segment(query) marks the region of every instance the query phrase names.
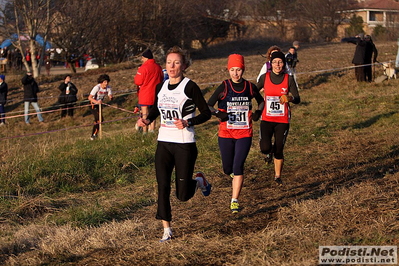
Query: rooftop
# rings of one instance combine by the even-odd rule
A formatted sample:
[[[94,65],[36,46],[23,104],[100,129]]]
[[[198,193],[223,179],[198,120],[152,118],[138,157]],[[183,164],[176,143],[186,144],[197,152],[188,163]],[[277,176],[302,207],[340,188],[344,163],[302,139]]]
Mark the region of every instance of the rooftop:
[[[390,10],[399,10],[399,1],[395,0],[357,0],[357,4],[356,2],[353,6],[353,9],[371,9]]]

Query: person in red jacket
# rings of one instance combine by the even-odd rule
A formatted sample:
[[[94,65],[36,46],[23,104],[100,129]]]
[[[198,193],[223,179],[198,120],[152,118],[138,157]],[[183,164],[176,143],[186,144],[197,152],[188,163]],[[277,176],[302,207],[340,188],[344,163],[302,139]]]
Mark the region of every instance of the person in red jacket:
[[[163,81],[163,72],[161,66],[154,61],[153,55],[150,49],[147,49],[142,55],[141,59],[143,63],[139,68],[134,80],[138,88],[138,92],[139,104],[141,111],[141,117],[146,120],[150,109],[154,103],[155,99],[155,86]],[[147,132],[153,133],[155,128],[155,120],[148,126],[143,126],[143,134],[147,134]]]

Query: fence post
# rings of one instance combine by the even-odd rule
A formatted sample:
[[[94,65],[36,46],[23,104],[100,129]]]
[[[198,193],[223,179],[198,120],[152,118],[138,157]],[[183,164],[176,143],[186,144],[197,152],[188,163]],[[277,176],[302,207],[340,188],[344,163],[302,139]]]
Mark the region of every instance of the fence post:
[[[99,138],[102,139],[102,104],[103,103],[99,104]]]

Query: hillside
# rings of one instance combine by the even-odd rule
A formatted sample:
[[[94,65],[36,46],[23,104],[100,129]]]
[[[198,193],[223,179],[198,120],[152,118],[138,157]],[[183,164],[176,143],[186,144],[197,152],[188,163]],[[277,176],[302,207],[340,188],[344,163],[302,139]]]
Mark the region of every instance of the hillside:
[[[100,73],[108,73],[117,98],[104,111],[105,120],[110,122],[103,125],[103,139],[90,142],[92,116],[86,107],[77,109],[74,119],[60,119],[60,111],[44,114],[45,124],[41,126],[33,116],[31,126],[26,126],[22,117],[7,120],[7,126],[0,128],[1,163],[0,174],[0,264],[11,265],[316,265],[318,261],[318,247],[324,245],[398,245],[399,239],[398,201],[399,195],[399,150],[397,132],[399,121],[399,80],[392,80],[377,84],[356,83],[353,70],[342,69],[350,66],[355,46],[350,44],[308,44],[299,49],[298,77],[302,102],[292,108],[293,117],[285,149],[284,188],[276,188],[273,179],[273,166],[266,166],[259,151],[258,138],[259,122],[255,122],[253,144],[245,166],[244,186],[240,199],[243,210],[237,215],[230,214],[231,178],[223,174],[217,140],[218,121],[214,118],[195,129],[199,155],[195,169],[204,172],[212,184],[212,194],[206,198],[199,194],[187,202],[180,202],[172,196],[173,229],[175,238],[165,245],[158,242],[162,234],[162,224],[155,219],[156,205],[156,185],[154,163],[156,136],[151,135],[144,137],[133,130],[137,116],[124,110],[133,110],[136,102],[133,83],[136,66],[116,66],[76,75],[72,79],[80,91],[80,100],[90,91]],[[216,84],[229,77],[226,69],[228,52],[209,51],[220,56],[194,60],[186,75],[199,84],[208,100]],[[246,70],[244,77],[253,81],[265,60],[258,53],[265,53],[268,46],[246,50],[242,44],[227,50],[245,55]],[[58,94],[59,76],[40,77],[41,90],[39,103],[43,109],[53,111]],[[23,110],[22,91],[18,82],[19,76],[6,77],[10,87],[10,114],[17,115]],[[396,59],[396,43],[376,43],[380,62]],[[378,77],[382,72],[381,67],[376,67]]]

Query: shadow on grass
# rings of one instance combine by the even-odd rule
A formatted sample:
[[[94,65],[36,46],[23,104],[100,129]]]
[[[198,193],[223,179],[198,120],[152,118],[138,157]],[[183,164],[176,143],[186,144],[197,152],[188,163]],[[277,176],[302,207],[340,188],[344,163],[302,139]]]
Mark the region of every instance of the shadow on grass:
[[[358,167],[373,164],[376,166],[370,166],[360,171],[355,171],[347,175],[344,175],[333,180],[325,181],[319,181],[291,188],[290,190],[295,190],[301,188],[305,188],[305,190],[300,192],[289,195],[289,198],[297,199],[300,197],[299,201],[303,201],[311,199],[317,199],[323,197],[324,195],[332,193],[336,188],[351,187],[356,184],[363,182],[363,181],[379,179],[383,178],[392,166],[391,164],[385,163],[387,159],[393,158],[399,156],[399,146],[394,146],[391,152],[383,156],[377,158],[373,158],[361,163],[351,163],[347,166],[343,167],[338,167],[328,170],[328,172],[333,172],[340,173],[344,167],[346,172],[353,170]],[[286,196],[282,198],[287,198]],[[399,159],[396,159],[397,162]]]
[[[394,111],[383,114],[380,114],[369,119],[363,122],[355,124],[351,126],[346,126],[341,129],[346,129],[350,127],[353,129],[361,129],[366,128],[371,126],[380,120],[380,119],[389,118],[396,114],[398,112],[392,112]]]
[[[121,221],[129,219],[129,214],[132,214],[138,210],[155,204],[155,200],[149,199],[147,200],[142,200],[136,203],[126,206],[119,211],[117,210],[113,210],[102,212],[92,212],[78,213],[75,218],[72,222],[74,226],[84,228],[93,227],[99,226],[105,223],[115,221]],[[18,256],[24,253],[30,252],[36,248],[37,243],[33,241],[27,241],[22,245],[10,244],[0,249],[0,264],[3,265],[8,261],[10,256]],[[75,262],[80,260],[84,257],[80,256],[74,255],[65,256],[60,254],[61,258],[57,258],[56,261],[60,260],[62,262]],[[65,207],[64,204],[61,206]]]
[[[268,198],[265,194],[265,199],[249,207],[254,210],[249,213],[244,213],[234,216],[233,220],[239,221],[239,228],[237,228],[237,223],[231,223],[231,219],[225,219],[216,224],[210,225],[208,229],[216,231],[221,234],[229,235],[238,233],[242,234],[246,232],[256,232],[265,228],[269,222],[275,219],[274,217],[280,208],[289,206],[294,202],[302,202],[321,198],[332,193],[340,188],[349,188],[357,184],[370,180],[381,180],[392,169],[392,165],[389,160],[395,158],[394,165],[399,164],[399,146],[394,146],[391,152],[377,158],[373,158],[361,163],[351,163],[347,166],[340,166],[328,170],[329,176],[333,172],[337,177],[332,179],[317,181],[287,188],[279,189],[273,189],[272,194]],[[258,192],[253,191],[253,193],[265,193],[265,186],[258,187]],[[357,168],[373,164],[361,170],[356,170]],[[261,205],[269,205],[265,207],[256,208]],[[344,169],[347,174],[341,175]]]
[[[130,216],[135,213],[139,210],[145,207],[152,206],[156,201],[152,199],[140,199],[139,201],[121,206],[117,206],[108,210],[104,210],[102,206],[96,205],[91,207],[89,210],[85,209],[78,208],[73,210],[71,219],[72,225],[78,227],[78,228],[95,227],[101,226],[102,224],[107,223],[114,221],[123,221],[129,219]]]
[[[336,71],[325,73],[321,73],[311,77],[306,81],[299,84],[299,87],[302,89],[310,89],[314,87],[316,87],[322,84],[327,82],[329,77],[334,76],[338,77],[340,78],[346,74],[346,71],[339,70],[341,71]]]

